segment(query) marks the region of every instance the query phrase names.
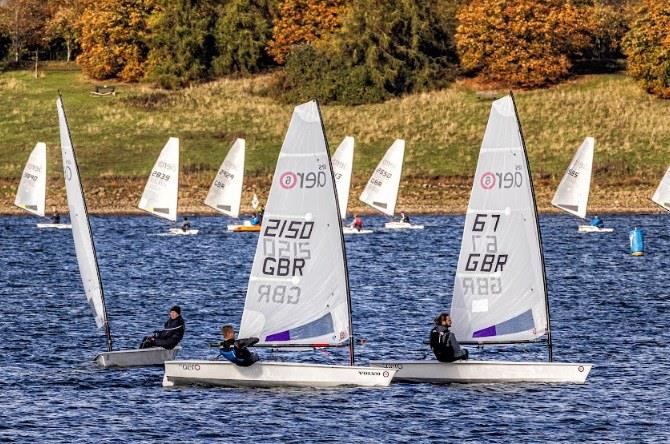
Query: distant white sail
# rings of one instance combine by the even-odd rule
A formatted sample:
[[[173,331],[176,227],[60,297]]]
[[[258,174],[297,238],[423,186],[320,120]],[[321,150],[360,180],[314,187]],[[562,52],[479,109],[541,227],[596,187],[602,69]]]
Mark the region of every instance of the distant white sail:
[[[586,137],[582,144],[575,154],[566,172],[561,181],[551,202],[555,206],[565,211],[581,218],[585,218],[588,200],[592,170],[592,166],[595,142],[593,137]]]
[[[354,151],[354,137],[347,136],[343,140],[332,157],[332,166],[335,179],[341,218],[345,220],[346,216],[349,194],[352,171]]]
[[[222,163],[205,199],[205,204],[222,213],[231,217],[237,218],[239,213],[244,173],[245,149],[245,140],[237,138]]]
[[[46,143],[39,142],[35,146],[29,157],[28,161],[23,171],[14,204],[19,207],[29,212],[42,217],[45,215],[46,183],[46,170],[47,166],[46,151]]]
[[[78,168],[66,118],[60,97],[56,102],[59,120],[60,138],[67,198],[77,259],[84,289],[86,296],[95,318],[96,324],[99,328],[103,327],[107,322],[102,289],[94,244],[92,236]]]
[[[333,178],[321,117],[317,103],[313,100],[295,108],[278,160],[266,207],[248,286],[239,337],[259,337],[261,344],[284,345],[338,345],[348,341],[350,334],[349,324],[350,314],[347,276],[341,225],[338,215]]]
[[[669,211],[670,211],[670,166],[666,171],[666,172],[655,192],[652,198],[653,201],[662,207]]]
[[[525,150],[512,96],[506,96],[493,103],[480,152],[466,217],[452,300],[453,330],[459,341],[483,343],[531,341],[547,333],[548,327],[543,261],[541,255],[535,203]]]
[[[378,165],[360,197],[361,201],[387,215],[392,216],[394,215],[401,175],[405,145],[405,141],[398,138],[388,150]]]
[[[158,216],[176,222],[177,212],[178,188],[179,164],[179,139],[171,136],[162,150],[152,170],[140,201],[139,208]]]
[[[254,193],[252,198],[251,205],[254,210],[257,209],[260,203],[256,193]]]

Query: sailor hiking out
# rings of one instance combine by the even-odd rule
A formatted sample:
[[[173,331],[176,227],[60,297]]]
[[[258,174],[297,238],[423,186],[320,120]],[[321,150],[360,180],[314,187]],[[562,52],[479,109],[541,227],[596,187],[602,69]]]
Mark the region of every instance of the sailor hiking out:
[[[260,340],[256,338],[235,339],[235,331],[232,324],[224,324],[221,330],[224,340],[217,345],[220,349],[220,356],[221,356],[235,364],[242,367],[247,367],[252,365],[259,360],[259,356],[255,353],[248,350],[248,348],[256,344]]]

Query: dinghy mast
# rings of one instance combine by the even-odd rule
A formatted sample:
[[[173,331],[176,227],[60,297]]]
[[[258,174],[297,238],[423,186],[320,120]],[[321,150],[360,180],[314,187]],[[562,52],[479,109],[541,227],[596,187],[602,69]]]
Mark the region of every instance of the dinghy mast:
[[[82,282],[98,326],[104,327],[107,343],[107,351],[112,352],[112,337],[105,303],[104,294],[94,242],[88,217],[88,212],[78,166],[67,119],[64,109],[61,95],[59,90],[57,102],[57,109],[59,116],[61,143],[67,194],[73,233],[75,240],[75,249],[82,274]],[[102,313],[98,313],[95,301],[88,295],[95,292],[95,288],[91,291],[86,278],[82,269],[82,264],[86,259],[90,259],[96,274],[92,277],[97,279],[96,285],[100,297]],[[86,239],[77,243],[77,237],[87,235],[90,242],[92,257],[84,249]],[[68,186],[71,179],[76,179],[79,196],[74,195],[75,190]],[[74,208],[69,202],[76,202],[81,204],[81,208]],[[72,163],[68,158],[70,153],[72,157]],[[74,171],[70,170],[70,162]]]
[[[523,132],[513,93],[509,92],[511,98],[518,126],[522,144],[525,156],[526,164],[528,171],[528,175],[535,213],[538,241],[538,245],[540,253],[542,273],[544,287],[546,314],[547,320],[547,335],[548,357],[549,362],[553,362],[553,348],[551,334],[551,325],[549,304],[547,280],[546,279],[546,271],[542,240],[535,194],[530,166]]]

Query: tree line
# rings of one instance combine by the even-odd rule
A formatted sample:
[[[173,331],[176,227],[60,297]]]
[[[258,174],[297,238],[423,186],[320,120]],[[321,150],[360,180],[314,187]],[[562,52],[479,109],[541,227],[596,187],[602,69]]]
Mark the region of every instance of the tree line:
[[[440,89],[460,76],[498,87],[537,88],[559,83],[579,73],[613,71],[624,67],[650,93],[670,99],[670,2],[663,0],[390,0],[382,2],[371,0],[0,0],[0,55],[9,67],[37,54],[50,58],[76,59],[83,72],[95,80],[152,81],[164,88],[175,89],[225,76],[242,76],[273,71],[268,93],[290,103],[318,96],[324,102],[351,104],[378,102],[402,94]]]

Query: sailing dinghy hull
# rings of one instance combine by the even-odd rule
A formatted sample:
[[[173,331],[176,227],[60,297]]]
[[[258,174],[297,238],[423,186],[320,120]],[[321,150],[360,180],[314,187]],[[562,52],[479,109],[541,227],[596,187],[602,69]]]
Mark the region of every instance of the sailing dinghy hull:
[[[170,228],[167,234],[165,235],[197,235],[199,231],[198,229],[194,229],[184,230],[180,228]]]
[[[614,231],[614,229],[612,228],[599,228],[595,226],[589,225],[579,225],[578,230],[578,232],[589,233],[610,233]]]
[[[100,353],[94,360],[97,365],[104,368],[117,367],[133,367],[156,366],[162,365],[166,361],[173,360],[179,352],[180,346],[170,350],[159,347],[151,347],[153,348],[123,350]]]
[[[371,234],[373,230],[364,229],[358,230],[354,228],[344,226],[346,227],[342,227],[342,230],[343,234],[348,235]]]
[[[242,225],[229,225],[227,226],[227,230],[231,232],[260,232],[261,228],[261,225],[251,225],[250,223],[246,222]]]
[[[392,369],[386,369],[367,367],[280,362],[258,362],[249,367],[240,367],[229,362],[188,360],[189,361],[173,361],[165,362],[165,372],[163,382],[163,387],[172,387],[178,385],[194,385],[240,387],[302,387],[325,388],[353,386],[366,387],[388,387],[396,371]]]
[[[394,381],[430,383],[551,383],[584,384],[593,364],[577,363],[533,362],[488,361],[469,361],[446,363],[435,361],[371,361],[371,366],[397,371],[394,377]]]
[[[391,222],[385,223],[385,228],[388,229],[424,229],[424,225],[414,225],[410,223],[406,222],[393,221]]]
[[[72,229],[71,224],[64,224],[44,223],[38,223],[36,228],[43,229]]]

